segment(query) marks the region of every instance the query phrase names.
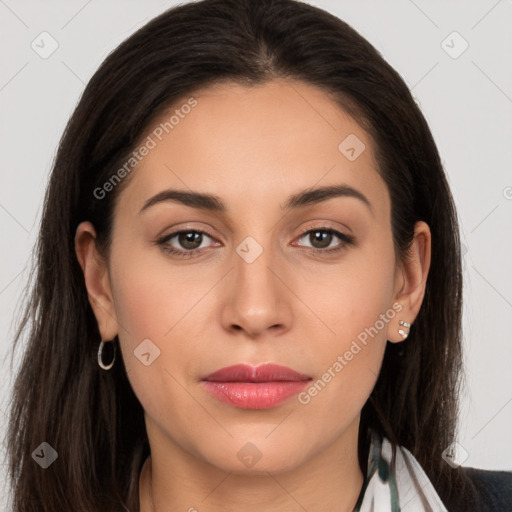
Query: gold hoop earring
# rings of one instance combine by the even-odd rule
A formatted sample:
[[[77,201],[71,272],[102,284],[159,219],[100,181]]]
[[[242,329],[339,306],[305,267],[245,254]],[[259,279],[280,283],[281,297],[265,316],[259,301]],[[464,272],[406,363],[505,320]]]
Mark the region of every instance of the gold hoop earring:
[[[112,343],[112,358],[110,362],[110,363],[105,364],[103,361],[103,352],[105,345],[106,341],[102,340],[99,346],[98,353],[98,365],[104,370],[110,370],[113,366],[115,361],[116,355],[116,346],[114,342],[106,342],[108,343]]]

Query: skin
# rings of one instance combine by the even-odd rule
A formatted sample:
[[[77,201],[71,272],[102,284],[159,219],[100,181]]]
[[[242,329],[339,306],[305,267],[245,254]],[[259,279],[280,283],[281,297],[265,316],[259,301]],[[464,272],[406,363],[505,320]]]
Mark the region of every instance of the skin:
[[[103,258],[96,249],[94,227],[86,221],[78,227],[74,244],[103,340],[111,340],[118,334],[122,355],[131,384],[143,408],[151,451],[140,478],[141,512],[151,511],[151,486],[157,511],[352,511],[364,480],[357,458],[357,439],[361,409],[375,385],[387,340],[400,343],[399,319],[414,323],[423,299],[430,261],[430,231],[426,224],[418,221],[408,263],[396,259],[392,241],[389,192],[377,169],[372,138],[319,88],[296,81],[274,80],[258,87],[224,84],[195,92],[197,106],[137,165],[116,204],[112,243],[108,257]],[[300,404],[295,396],[276,408],[246,411],[219,401],[204,391],[199,380],[216,369],[239,363],[255,364],[270,362],[288,366],[317,380],[349,349],[354,339],[397,302],[402,308],[308,404]],[[344,184],[359,190],[371,203],[371,209],[355,197],[339,197],[284,213],[280,209],[289,196],[308,188]],[[219,196],[228,208],[224,213],[204,211],[166,200],[139,213],[146,200],[168,188],[210,193]],[[154,241],[181,228],[208,232],[195,246],[184,246],[177,235],[165,244],[183,252],[199,246],[194,257],[181,258],[168,254]],[[344,245],[335,235],[324,243],[301,230],[330,228],[355,236],[355,242],[330,255],[310,252]],[[147,337],[160,349],[160,356],[147,367],[132,352]],[[337,147],[350,134],[355,134],[367,148],[352,162]],[[251,264],[241,258],[235,249],[250,235],[264,250]],[[250,441],[257,447],[262,457],[253,467],[244,466],[236,455]],[[154,124],[170,118],[167,112]]]

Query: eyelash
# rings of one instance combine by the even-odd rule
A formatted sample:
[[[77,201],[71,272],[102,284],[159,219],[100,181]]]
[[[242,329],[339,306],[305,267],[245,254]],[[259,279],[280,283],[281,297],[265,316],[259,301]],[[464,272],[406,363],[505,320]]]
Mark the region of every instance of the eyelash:
[[[324,227],[318,227],[316,228],[310,228],[300,233],[298,237],[299,239],[310,233],[318,232],[322,232],[334,235],[344,242],[333,248],[327,249],[306,248],[316,255],[330,255],[338,252],[353,244],[355,240],[353,236],[342,233],[332,228]],[[203,249],[196,249],[187,251],[183,251],[172,248],[170,248],[167,244],[170,240],[178,235],[185,233],[196,233],[208,236],[210,238],[214,238],[205,231],[194,229],[184,229],[172,233],[161,238],[156,241],[156,244],[160,246],[162,250],[174,256],[181,258],[188,258],[196,256]]]

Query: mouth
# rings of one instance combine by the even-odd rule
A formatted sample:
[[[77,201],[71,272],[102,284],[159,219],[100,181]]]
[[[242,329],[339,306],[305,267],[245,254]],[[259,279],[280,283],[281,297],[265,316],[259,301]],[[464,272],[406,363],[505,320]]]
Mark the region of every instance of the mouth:
[[[265,364],[256,367],[244,364],[240,364],[220,369],[208,375],[201,380],[204,390],[214,397],[223,402],[242,409],[267,409],[275,407],[281,404],[304,389],[312,379],[310,376],[303,374],[284,366],[272,364]]]

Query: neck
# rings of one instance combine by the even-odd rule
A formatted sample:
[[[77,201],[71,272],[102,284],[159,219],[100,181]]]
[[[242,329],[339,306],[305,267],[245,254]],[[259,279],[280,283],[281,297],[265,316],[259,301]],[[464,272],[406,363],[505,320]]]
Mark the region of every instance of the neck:
[[[353,511],[364,480],[357,458],[357,428],[354,432],[347,432],[335,442],[299,466],[287,471],[273,473],[266,471],[258,475],[224,471],[179,450],[173,452],[173,458],[165,457],[164,450],[155,450],[145,463],[142,470],[139,487],[140,493],[140,512],[167,512],[171,510],[193,511],[202,509],[207,503],[209,512],[224,512],[228,503],[233,510],[243,510],[247,512],[258,512],[263,509],[269,512],[289,511],[292,506],[312,512],[328,511],[345,512]]]

